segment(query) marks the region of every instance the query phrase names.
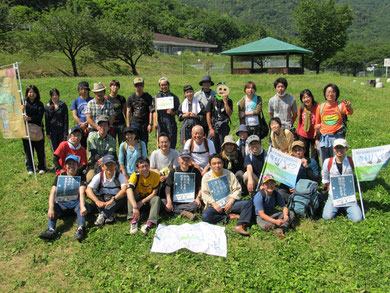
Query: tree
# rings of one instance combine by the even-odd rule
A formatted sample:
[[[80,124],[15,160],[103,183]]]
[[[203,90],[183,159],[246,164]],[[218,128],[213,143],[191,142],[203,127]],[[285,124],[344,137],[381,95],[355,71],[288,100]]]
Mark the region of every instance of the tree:
[[[315,53],[309,57],[308,61],[312,63],[318,75],[321,63],[333,56],[341,49],[345,46],[347,39],[347,33],[346,31],[352,23],[353,17],[351,9],[347,6],[349,5],[335,6],[335,0],[328,0],[324,1],[318,0],[309,0],[299,2],[297,8],[293,10],[298,32],[298,38],[304,48],[311,50]]]
[[[132,13],[129,12],[125,20],[120,17],[114,18],[108,15],[98,21],[98,28],[95,33],[96,44],[90,48],[99,55],[97,57],[104,59],[120,59],[131,67],[132,73],[134,75],[139,75],[136,68],[138,60],[144,55],[152,56],[154,52],[152,41],[153,39],[153,33],[149,30],[148,26],[144,25],[145,21],[139,19],[140,15],[134,17],[134,9]]]
[[[26,48],[35,55],[39,55],[45,52],[59,51],[65,54],[67,58],[71,61],[74,76],[78,76],[76,57],[81,50],[89,45],[90,38],[94,33],[93,24],[94,22],[88,10],[79,10],[68,4],[65,8],[53,9],[46,13],[43,13],[37,22],[33,24],[32,31],[26,34]]]

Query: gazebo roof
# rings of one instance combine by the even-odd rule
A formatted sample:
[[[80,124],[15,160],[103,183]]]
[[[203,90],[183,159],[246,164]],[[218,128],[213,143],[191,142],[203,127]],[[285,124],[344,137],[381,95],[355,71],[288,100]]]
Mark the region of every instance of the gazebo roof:
[[[267,37],[260,40],[250,43],[225,51],[221,52],[221,55],[237,56],[260,55],[267,55],[288,53],[305,54],[311,54],[314,52],[285,42],[275,39],[271,37]]]

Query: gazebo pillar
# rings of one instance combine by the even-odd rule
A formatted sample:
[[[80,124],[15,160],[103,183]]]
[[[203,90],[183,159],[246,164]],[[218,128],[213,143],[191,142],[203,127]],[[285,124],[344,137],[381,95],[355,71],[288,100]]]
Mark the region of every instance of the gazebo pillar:
[[[254,59],[252,55],[251,57],[251,73],[253,73],[254,67]]]
[[[289,74],[289,53],[287,53],[286,56],[286,62],[287,74]]]
[[[301,65],[302,70],[302,74],[304,74],[304,54],[302,54]]]
[[[230,61],[231,65],[231,74],[233,74],[233,56],[231,56],[231,63]]]

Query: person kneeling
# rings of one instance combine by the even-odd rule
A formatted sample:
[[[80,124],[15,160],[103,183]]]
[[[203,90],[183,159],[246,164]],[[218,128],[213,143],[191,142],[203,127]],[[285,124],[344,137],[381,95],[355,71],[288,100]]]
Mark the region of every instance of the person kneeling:
[[[268,230],[277,227],[274,231],[274,234],[281,239],[285,239],[285,233],[290,226],[293,221],[295,214],[286,207],[283,199],[279,192],[275,191],[275,181],[272,175],[264,175],[264,180],[259,192],[258,191],[254,198],[254,202],[256,217],[256,221],[259,226],[263,229]],[[275,208],[277,204],[282,208],[282,212],[276,212]]]
[[[251,200],[241,200],[241,186],[233,173],[223,168],[223,161],[221,155],[217,154],[210,155],[209,162],[211,169],[203,177],[201,186],[202,194],[202,198],[206,206],[202,216],[202,221],[214,224],[222,222],[226,222],[230,219],[238,219],[238,225],[232,228],[233,231],[245,236],[249,236],[249,232],[245,230],[246,226],[251,222],[253,204]],[[221,177],[227,175],[227,179],[229,191],[227,198],[227,202],[222,208],[215,200],[210,190],[208,182],[213,179]]]
[[[126,187],[127,186],[124,175],[116,170],[116,161],[114,155],[105,155],[102,160],[102,167],[103,171],[95,175],[89,184],[86,191],[88,197],[94,202],[97,207],[99,214],[94,224],[97,226],[102,226],[106,224],[115,222],[115,211],[123,206],[125,201]]]
[[[160,182],[160,175],[155,172],[150,170],[150,162],[148,158],[141,158],[143,157],[137,159],[136,164],[136,172],[131,175],[129,181],[127,192],[128,206],[128,220],[131,219],[130,228],[130,234],[135,234],[138,230],[138,222],[140,218],[140,210],[146,205],[150,206],[149,216],[146,224],[141,227],[141,232],[147,234],[152,227],[157,224],[159,210],[161,203],[160,198],[157,193]]]
[[[54,240],[57,236],[55,228],[58,217],[72,210],[76,213],[78,222],[78,227],[75,233],[75,238],[80,241],[84,238],[86,233],[85,228],[85,217],[87,213],[87,209],[88,205],[85,201],[86,178],[82,172],[78,173],[79,159],[76,155],[68,155],[65,159],[66,172],[61,173],[62,176],[80,176],[80,182],[78,190],[78,194],[70,195],[61,198],[57,197],[57,187],[59,179],[59,174],[55,179],[50,194],[49,199],[48,222],[48,229],[39,235],[40,239]],[[65,194],[66,196],[66,189]]]

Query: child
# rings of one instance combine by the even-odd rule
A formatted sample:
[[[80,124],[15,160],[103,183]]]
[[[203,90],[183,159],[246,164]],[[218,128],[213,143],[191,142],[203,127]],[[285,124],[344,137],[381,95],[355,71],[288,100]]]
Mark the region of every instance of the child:
[[[238,146],[238,150],[242,153],[243,157],[244,157],[250,153],[249,147],[247,141],[248,135],[249,137],[249,132],[248,127],[244,124],[239,125],[237,132],[236,133],[236,134],[239,138],[236,143]]]
[[[66,172],[62,173],[62,175],[69,176],[81,176],[79,191],[79,198],[75,200],[65,201],[60,201],[56,200],[57,185],[58,181],[58,175],[55,179],[50,194],[49,199],[48,222],[48,229],[39,235],[39,238],[49,240],[54,240],[57,236],[55,229],[56,223],[59,216],[72,210],[76,213],[78,222],[78,227],[74,235],[77,240],[81,241],[86,236],[85,225],[85,217],[87,214],[88,203],[85,202],[85,195],[86,183],[85,176],[82,172],[78,172],[79,158],[74,155],[68,155],[65,160]]]
[[[254,203],[256,216],[256,222],[262,229],[267,230],[272,229],[276,227],[274,234],[281,239],[285,239],[285,233],[292,223],[295,216],[293,212],[288,210],[281,195],[275,189],[275,181],[272,175],[265,175],[264,180],[259,192],[255,195],[254,199]],[[277,212],[275,209],[276,205],[278,205],[282,208],[282,212]]]

